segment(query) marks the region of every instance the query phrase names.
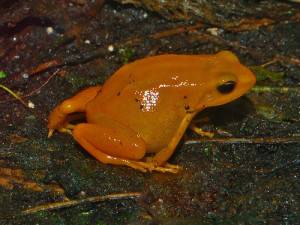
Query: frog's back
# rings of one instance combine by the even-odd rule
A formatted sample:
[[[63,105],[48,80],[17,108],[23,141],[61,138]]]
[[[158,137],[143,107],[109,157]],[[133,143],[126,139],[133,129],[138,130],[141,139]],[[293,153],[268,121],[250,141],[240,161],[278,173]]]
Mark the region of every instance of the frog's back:
[[[162,55],[149,57],[132,62],[123,66],[108,79],[103,86],[102,92],[99,95],[98,103],[107,101],[107,100],[116,96],[126,89],[131,89],[136,88],[140,90],[143,89],[150,89],[160,85],[164,85],[194,81],[199,83],[200,76],[199,75],[199,71],[206,71],[212,62],[213,63],[214,55],[175,55],[171,54],[169,55]],[[205,73],[204,75],[202,79],[205,79]]]

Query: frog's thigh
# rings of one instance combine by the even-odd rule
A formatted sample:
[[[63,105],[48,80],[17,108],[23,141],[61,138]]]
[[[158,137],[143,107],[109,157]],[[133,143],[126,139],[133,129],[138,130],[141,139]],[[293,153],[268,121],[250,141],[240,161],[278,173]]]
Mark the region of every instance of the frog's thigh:
[[[64,101],[60,104],[56,106],[52,112],[50,114],[48,118],[48,124],[47,126],[49,130],[48,137],[52,136],[53,133],[55,129],[63,131],[64,130],[68,131],[67,130],[69,129],[64,129],[72,118],[69,118],[70,114],[72,113],[85,111],[86,105],[86,104],[94,98],[101,89],[101,86],[93,86],[95,87],[90,87],[78,93],[74,96]]]
[[[86,105],[88,102],[95,98],[95,97],[101,89],[101,86],[94,86],[85,89],[81,91],[72,97],[64,101],[59,105],[60,109],[64,114],[68,114],[76,112],[81,112],[85,111]]]
[[[144,141],[136,135],[134,131],[121,125],[116,127],[116,124],[110,125],[107,123],[99,124],[95,124],[83,123],[75,126],[73,131],[73,135],[75,139],[79,142],[81,146],[97,159],[103,163],[108,163],[118,165],[127,165],[133,167],[133,166],[127,164],[132,160],[136,161],[141,159],[145,156],[146,146]]]

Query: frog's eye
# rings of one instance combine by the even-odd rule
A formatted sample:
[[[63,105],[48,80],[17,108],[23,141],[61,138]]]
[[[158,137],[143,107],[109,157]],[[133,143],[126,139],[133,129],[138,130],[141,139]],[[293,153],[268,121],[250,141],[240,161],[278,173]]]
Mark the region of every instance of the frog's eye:
[[[236,82],[231,80],[225,82],[224,83],[217,86],[217,90],[222,94],[227,94],[233,91],[236,85]]]

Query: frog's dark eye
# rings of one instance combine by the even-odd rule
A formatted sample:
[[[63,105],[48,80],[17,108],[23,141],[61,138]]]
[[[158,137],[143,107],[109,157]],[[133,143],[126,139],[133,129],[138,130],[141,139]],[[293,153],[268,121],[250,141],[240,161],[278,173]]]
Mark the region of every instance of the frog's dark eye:
[[[217,85],[217,90],[222,94],[227,94],[233,91],[235,87],[236,83],[235,81],[226,81],[225,83],[221,84],[218,86]]]

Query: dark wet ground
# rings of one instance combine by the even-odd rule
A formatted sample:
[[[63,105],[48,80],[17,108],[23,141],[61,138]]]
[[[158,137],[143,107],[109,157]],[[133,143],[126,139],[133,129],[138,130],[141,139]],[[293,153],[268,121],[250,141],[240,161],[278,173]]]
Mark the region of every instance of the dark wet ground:
[[[207,9],[197,13],[191,10],[185,13],[174,9],[172,3],[168,9],[143,5],[143,9],[108,1],[0,1],[0,84],[9,88],[22,97],[26,104],[30,100],[35,108],[26,107],[0,87],[0,224],[199,224],[298,224],[300,220],[299,212],[300,116],[300,5],[282,1],[229,1],[224,9],[214,1],[207,3]],[[68,134],[55,134],[51,139],[47,139],[46,121],[48,113],[56,104],[85,87],[103,82],[120,66],[137,58],[164,53],[186,53],[193,54],[214,53],[227,48],[236,53],[244,64],[252,68],[256,73],[258,80],[256,87],[244,97],[227,105],[202,112],[199,118],[210,116],[210,121],[204,128],[218,133],[214,138],[206,141],[189,131],[169,162],[181,165],[184,169],[178,174],[141,173],[130,168],[105,165],[99,163],[84,151]],[[107,195],[128,192],[128,196],[92,203],[88,197]],[[76,205],[49,210],[54,202],[62,202],[76,199]],[[36,211],[24,211],[40,205],[45,206]],[[115,48],[113,52],[108,51],[109,44]],[[180,12],[181,17],[174,17],[174,12]],[[265,67],[259,66],[269,62]]]

